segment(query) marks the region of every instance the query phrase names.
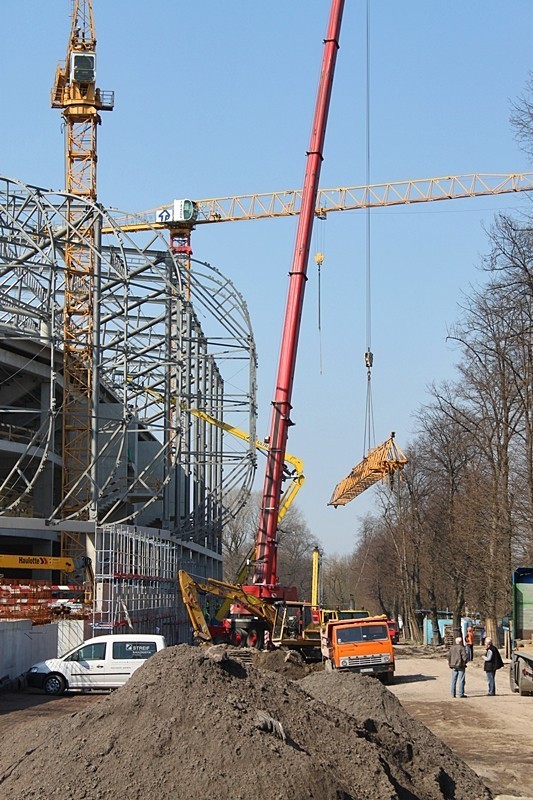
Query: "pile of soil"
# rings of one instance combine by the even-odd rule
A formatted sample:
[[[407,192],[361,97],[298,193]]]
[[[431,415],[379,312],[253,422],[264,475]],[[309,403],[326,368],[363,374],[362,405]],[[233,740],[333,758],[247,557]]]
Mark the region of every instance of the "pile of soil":
[[[299,680],[312,673],[318,671],[323,672],[323,667],[321,663],[306,662],[299,652],[293,651],[288,651],[280,649],[271,650],[253,651],[250,654],[252,663],[257,668],[276,672],[291,680]],[[233,654],[239,658],[243,655],[238,652]]]
[[[309,800],[472,800],[489,800],[491,795],[478,776],[422,725],[409,717],[394,696],[374,678],[313,672],[296,681],[271,669],[278,655],[264,655],[270,670],[240,660],[224,647],[198,648],[182,645],[162,651],[147,661],[122,688],[91,706],[90,710],[57,720],[52,729],[49,722],[21,726],[9,741],[3,740],[0,757],[0,796],[16,800],[112,800],[156,798],[160,800],[211,798],[215,800]]]

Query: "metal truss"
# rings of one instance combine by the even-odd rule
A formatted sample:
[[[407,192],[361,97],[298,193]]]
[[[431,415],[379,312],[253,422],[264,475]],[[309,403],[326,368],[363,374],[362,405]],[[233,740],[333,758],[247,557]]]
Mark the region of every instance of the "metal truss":
[[[256,392],[256,359],[253,335],[245,302],[231,282],[210,265],[194,260],[181,261],[156,230],[145,234],[142,243],[119,229],[113,215],[89,200],[0,178],[0,407],[4,421],[0,427],[0,445],[19,436],[0,470],[0,514],[15,515],[24,507],[30,517],[41,514],[50,520],[92,518],[97,524],[131,522],[141,519],[143,525],[155,524],[197,539],[220,531],[223,521],[246,501],[252,485],[256,461],[254,445],[232,437],[190,413],[189,408],[207,411],[211,416],[250,431],[252,443],[255,438]],[[61,441],[64,401],[62,354],[65,348],[65,253],[73,240],[81,253],[85,247],[94,266],[91,298],[79,297],[91,311],[91,341],[79,360],[91,374],[89,399],[90,443],[66,495],[57,490],[57,478],[61,472]],[[79,506],[70,502],[84,485],[90,486],[89,497]],[[37,494],[46,499],[44,511],[35,507]]]

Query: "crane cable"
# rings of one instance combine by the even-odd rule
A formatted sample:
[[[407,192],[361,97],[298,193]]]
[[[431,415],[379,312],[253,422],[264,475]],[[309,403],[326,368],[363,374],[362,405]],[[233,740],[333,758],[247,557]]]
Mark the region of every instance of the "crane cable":
[[[367,349],[364,355],[365,366],[367,371],[367,382],[363,456],[375,446],[375,435],[371,385],[373,361],[373,354],[371,348],[372,329],[371,298],[371,209],[367,204],[366,213],[366,327]],[[367,0],[366,7],[366,186],[370,185],[371,160],[370,155],[370,0]]]
[[[323,371],[322,350],[321,310],[321,268],[324,260],[325,240],[325,226],[316,225],[314,228],[315,244],[315,262],[317,266],[317,322],[319,342],[319,372],[321,376]],[[319,219],[325,221],[326,219],[325,215],[319,215]]]

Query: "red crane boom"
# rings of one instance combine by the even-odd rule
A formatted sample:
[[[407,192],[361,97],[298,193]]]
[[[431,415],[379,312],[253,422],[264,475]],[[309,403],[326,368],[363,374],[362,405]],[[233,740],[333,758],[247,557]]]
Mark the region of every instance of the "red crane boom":
[[[260,518],[257,536],[252,584],[246,587],[247,591],[259,597],[292,599],[296,598],[295,588],[280,588],[277,575],[277,527],[288,433],[288,428],[292,424],[290,418],[292,392],[305,287],[307,279],[307,269],[319,182],[324,142],[344,4],[344,0],[332,0],[327,33],[324,43],[323,58],[307,161],[291,271],[289,275],[289,283],[274,399],[272,404],[271,423]]]

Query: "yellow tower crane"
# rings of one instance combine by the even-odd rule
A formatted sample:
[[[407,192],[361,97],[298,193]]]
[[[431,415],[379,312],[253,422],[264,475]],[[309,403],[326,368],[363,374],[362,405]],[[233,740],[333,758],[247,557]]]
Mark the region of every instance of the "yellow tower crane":
[[[52,108],[61,108],[65,131],[66,192],[70,195],[67,212],[68,226],[65,247],[64,351],[63,355],[62,514],[64,518],[89,518],[92,499],[88,471],[91,448],[91,405],[93,401],[93,314],[95,265],[99,245],[95,214],[89,210],[97,195],[97,127],[101,122],[100,111],[114,109],[114,92],[103,92],[96,87],[96,43],[91,0],[73,0],[71,29],[65,62],[57,67],[51,98]],[[66,538],[62,545],[63,555],[75,558],[85,552],[78,535],[65,534]]]
[[[455,176],[445,176],[377,184],[327,189],[319,189],[317,195],[316,214],[322,217],[332,212],[415,204],[472,197],[489,196],[533,190],[533,172],[485,174],[474,173]],[[115,222],[121,230],[132,233],[154,229],[168,229],[175,249],[188,255],[190,251],[190,231],[200,224],[297,216],[300,212],[302,190],[284,190],[275,192],[240,195],[199,200],[183,199],[150,210],[116,218]],[[104,229],[103,233],[110,233],[112,229]]]

